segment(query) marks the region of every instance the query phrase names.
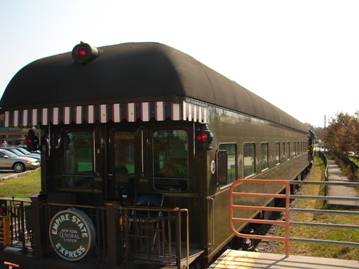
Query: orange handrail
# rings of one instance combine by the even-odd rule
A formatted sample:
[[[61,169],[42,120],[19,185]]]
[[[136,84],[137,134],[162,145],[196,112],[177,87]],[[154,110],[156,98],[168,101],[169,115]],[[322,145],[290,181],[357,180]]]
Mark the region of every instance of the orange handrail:
[[[290,180],[281,180],[259,179],[239,179],[231,185],[229,192],[229,211],[230,219],[229,224],[232,231],[237,237],[260,240],[267,240],[284,241],[285,249],[285,255],[288,256],[289,254],[290,218]],[[262,224],[280,225],[284,225],[285,229],[285,237],[275,236],[256,235],[250,234],[246,234],[238,232],[234,225],[234,221],[239,222]],[[285,199],[285,207],[256,206],[240,205],[234,203],[234,196],[251,197],[261,197],[280,198]],[[285,212],[285,221],[273,220],[249,219],[248,218],[234,217],[234,210],[261,210],[266,211]],[[239,192],[234,190],[243,183],[258,184],[280,184],[285,185],[285,194],[267,193],[257,193]]]

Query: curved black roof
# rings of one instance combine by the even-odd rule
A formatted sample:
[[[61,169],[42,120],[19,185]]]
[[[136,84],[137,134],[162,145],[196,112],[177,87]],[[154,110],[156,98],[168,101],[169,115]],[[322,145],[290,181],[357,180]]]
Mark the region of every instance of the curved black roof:
[[[87,64],[78,64],[73,61],[71,52],[60,54],[35,61],[26,66],[17,73],[6,88],[0,103],[2,110],[9,110],[17,108],[36,107],[56,105],[111,103],[118,100],[139,100],[147,98],[160,98],[167,99],[181,97],[188,97],[240,112],[287,126],[302,131],[307,131],[304,125],[297,120],[265,100],[206,66],[188,55],[164,44],[147,43],[127,43],[99,48],[99,56]]]

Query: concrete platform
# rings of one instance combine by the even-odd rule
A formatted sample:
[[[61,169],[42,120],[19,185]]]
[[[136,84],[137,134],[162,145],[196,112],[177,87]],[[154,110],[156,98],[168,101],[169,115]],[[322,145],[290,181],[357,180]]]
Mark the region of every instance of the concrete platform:
[[[353,261],[328,258],[322,258],[302,256],[293,256],[285,257],[285,255],[254,252],[250,252],[234,250],[226,250],[208,269],[246,269],[248,268],[259,269],[263,268],[268,269],[359,269],[359,261]]]

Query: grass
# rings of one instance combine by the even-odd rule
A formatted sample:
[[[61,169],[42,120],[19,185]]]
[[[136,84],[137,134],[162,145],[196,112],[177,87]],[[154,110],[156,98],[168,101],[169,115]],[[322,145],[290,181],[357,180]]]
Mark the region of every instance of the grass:
[[[38,194],[40,191],[40,169],[37,170],[19,177],[17,178],[13,178],[0,181],[0,197],[9,197],[24,198],[28,198]]]
[[[336,258],[352,260],[359,260],[359,248],[334,245],[311,243],[292,242],[290,245],[290,255],[298,255],[322,257]],[[300,226],[292,226],[290,230],[290,237],[319,239],[341,241],[359,242],[359,230],[357,229],[316,227]],[[359,225],[359,216],[358,216],[312,213],[297,213],[291,216],[292,221],[341,224],[348,224]],[[312,169],[307,179],[316,180],[323,180],[323,169],[324,167],[319,158],[316,158]],[[299,208],[314,208],[319,209],[323,207],[323,203],[310,200],[298,200],[291,206]],[[323,195],[323,191],[319,186],[313,185],[305,185],[300,192],[305,195]],[[283,244],[278,243],[272,251],[276,253],[284,253]],[[273,234],[276,235],[284,236],[284,230],[280,228],[275,229]]]
[[[352,162],[358,167],[359,167],[359,159],[354,156],[349,156],[348,159]]]

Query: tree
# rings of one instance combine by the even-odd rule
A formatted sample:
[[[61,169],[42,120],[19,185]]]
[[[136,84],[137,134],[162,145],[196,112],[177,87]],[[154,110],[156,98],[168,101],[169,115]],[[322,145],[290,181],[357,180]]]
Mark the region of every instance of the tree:
[[[350,115],[346,113],[338,113],[335,118],[332,118],[327,128],[323,129],[322,138],[327,148],[334,153],[338,155],[346,155],[350,152],[355,152],[357,155],[359,152],[359,122],[357,117]]]

